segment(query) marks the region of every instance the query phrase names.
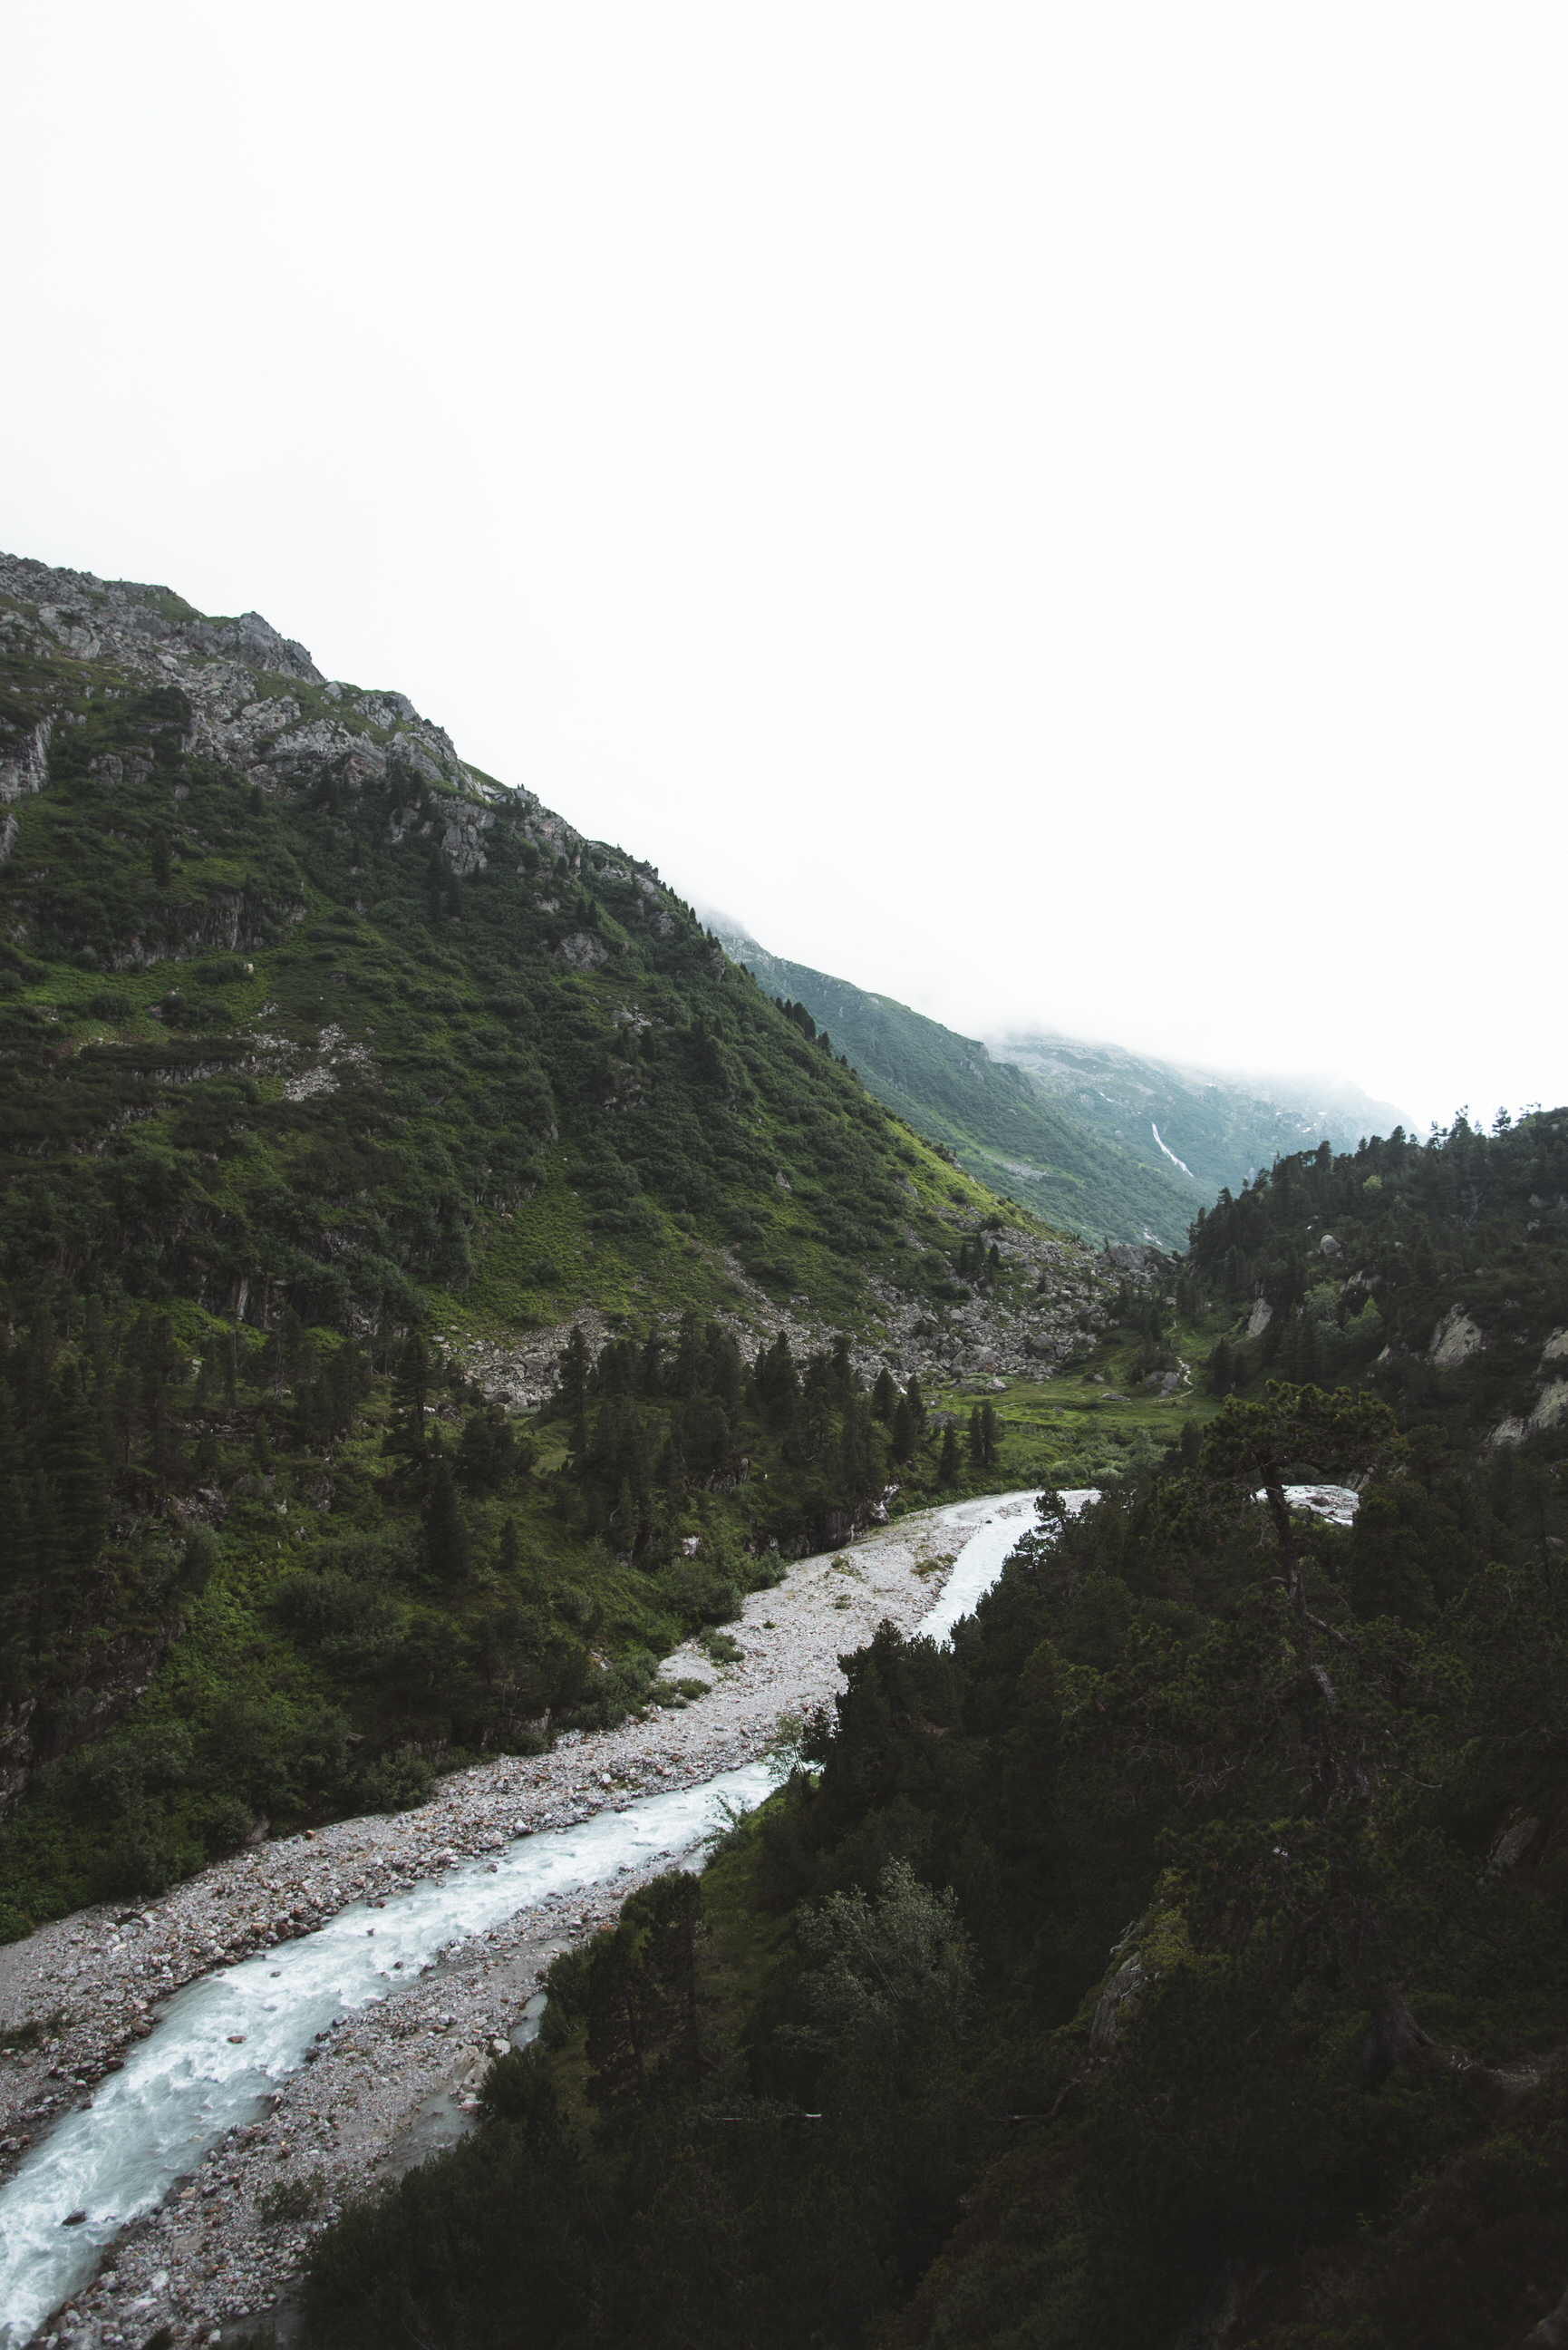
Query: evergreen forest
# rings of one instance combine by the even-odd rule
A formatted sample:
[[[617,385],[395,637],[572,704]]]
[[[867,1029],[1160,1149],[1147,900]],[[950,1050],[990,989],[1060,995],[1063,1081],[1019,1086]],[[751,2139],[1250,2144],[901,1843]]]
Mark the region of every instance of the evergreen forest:
[[[472,2132],[317,2230],[302,2310],[312,2350],[1551,2350],[1568,2262],[1568,1108],[1294,1149],[1196,1211],[1179,1248],[1137,1244],[1145,1206],[1179,1193],[1061,1126],[1050,1222],[977,1177],[946,1128],[868,1084],[792,989],[771,993],[644,862],[478,772],[400,694],[332,681],[257,616],[202,616],[175,594],[0,561],[0,1939],[94,1903],[141,1901],[264,1836],[422,1804],[441,1773],[711,1694],[744,1601],[803,1558],[933,1502],[1030,1487],[1041,1503],[996,1585],[943,1647],[884,1627],[845,1658],[836,1701],[790,1726],[776,1794],[554,1962],[539,2039],[491,2064]],[[1340,1523],[1306,1494],[1351,1490]]]
[[[884,1631],[845,1662],[846,1692],[804,1729],[789,1783],[723,1838],[702,1876],[671,1875],[625,1905],[617,1930],[556,1962],[541,2043],[493,2065],[475,2138],[350,2210],[321,2241],[310,2274],[315,2342],[939,2345],[1257,2345],[1259,2350],[1447,2350],[1547,2343],[1568,2262],[1568,1599],[1563,1491],[1568,1112],[1286,1159],[1195,1223],[1188,1265],[1216,1408],[1075,1520],[1052,1500],[950,1648]],[[1361,1495],[1348,1527],[1295,1505],[1290,1490],[1332,1481]]]

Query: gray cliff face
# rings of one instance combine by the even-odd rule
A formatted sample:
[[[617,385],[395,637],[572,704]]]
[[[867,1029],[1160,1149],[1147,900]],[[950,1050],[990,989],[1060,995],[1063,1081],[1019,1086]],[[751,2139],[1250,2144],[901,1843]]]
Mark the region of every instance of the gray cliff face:
[[[0,555],[0,593],[34,608],[36,619],[57,647],[82,659],[103,660],[144,650],[234,661],[241,666],[318,685],[326,682],[302,645],[284,638],[254,611],[232,619],[212,619],[195,612],[169,588],[151,584],[101,580],[92,574],[49,567],[31,558]]]
[[[443,729],[422,718],[401,693],[368,691],[325,679],[304,646],[281,635],[258,613],[215,619],[196,612],[167,588],[54,568],[28,558],[0,555],[0,639],[9,650],[108,665],[146,686],[172,687],[189,698],[192,715],[189,748],[221,759],[265,789],[296,785],[335,761],[349,787],[397,766],[414,790],[429,784],[472,797],[485,795]],[[0,741],[0,803],[40,788],[47,772],[47,732],[42,740]]]
[[[186,750],[214,758],[269,795],[292,795],[326,779],[350,794],[371,783],[407,789],[389,818],[393,841],[412,831],[434,839],[459,877],[483,868],[497,850],[497,815],[504,815],[506,849],[531,844],[549,868],[564,857],[572,875],[628,877],[661,910],[669,895],[649,868],[619,864],[621,853],[593,843],[530,793],[497,785],[464,764],[446,730],[421,715],[407,696],[325,679],[304,645],[284,637],[256,612],[232,619],[204,617],[162,586],[115,581],[0,553],[0,652],[93,665],[83,684],[115,674],[140,689],[173,689],[190,703]],[[65,705],[34,724],[8,726],[0,709],[0,865],[8,858],[19,832],[14,806],[45,787],[55,730],[76,721]],[[182,951],[244,948],[249,942],[233,902],[210,906]],[[673,926],[662,910],[652,917],[662,931]],[[441,795],[433,814],[425,795]]]
[[[173,686],[192,702],[188,749],[221,759],[264,790],[289,790],[337,764],[339,780],[350,789],[397,767],[412,797],[425,784],[476,800],[493,795],[460,760],[448,732],[421,716],[405,693],[371,693],[324,678],[306,650],[252,610],[233,620],[212,620],[167,590],[125,580],[99,580],[87,571],[58,571],[18,555],[0,555],[0,643],[10,651],[103,664],[146,686]],[[0,740],[0,802],[39,790],[47,776],[47,725],[41,738]],[[459,840],[460,869],[472,869],[472,852]]]

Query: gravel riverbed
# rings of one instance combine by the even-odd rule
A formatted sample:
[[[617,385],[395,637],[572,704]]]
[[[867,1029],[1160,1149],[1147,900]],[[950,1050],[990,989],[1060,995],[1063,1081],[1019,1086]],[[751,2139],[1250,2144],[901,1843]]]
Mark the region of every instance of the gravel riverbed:
[[[774,1589],[752,1595],[730,1633],[744,1652],[739,1663],[717,1668],[692,1644],[666,1660],[664,1679],[706,1681],[709,1693],[601,1733],[568,1733],[539,1758],[500,1757],[442,1780],[430,1802],[410,1813],[348,1820],[240,1853],[143,1908],[98,1908],[57,1922],[0,1951],[0,2027],[40,2026],[43,2044],[0,2055],[0,2180],[155,2027],[161,2002],[187,1981],[317,1929],[354,1902],[389,1904],[441,1871],[649,1794],[692,1786],[764,1754],[777,1740],[781,1717],[804,1712],[844,1687],[837,1658],[861,1646],[884,1617],[908,1632],[932,1608],[963,1542],[989,1518],[1033,1522],[1030,1495],[988,1497],[907,1518],[836,1553],[795,1561]],[[95,2280],[33,2337],[81,2350],[145,2342],[162,2327],[180,2345],[243,2335],[286,2297],[312,2233],[367,2182],[394,2175],[467,2127],[474,2092],[492,2055],[535,2028],[540,1979],[554,1955],[596,1931],[662,1860],[575,1896],[554,1896],[444,1950],[434,1963],[326,2033],[299,2069],[275,2081],[255,2120],[229,2131],[158,2211],[130,2224],[103,2256]]]

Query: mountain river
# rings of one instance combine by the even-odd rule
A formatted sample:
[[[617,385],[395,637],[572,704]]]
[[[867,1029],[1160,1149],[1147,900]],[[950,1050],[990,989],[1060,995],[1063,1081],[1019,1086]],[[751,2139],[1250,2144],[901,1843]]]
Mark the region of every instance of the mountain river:
[[[357,1901],[313,1932],[197,1978],[163,2002],[159,2024],[98,2087],[90,2105],[66,2115],[0,2190],[0,2345],[21,2350],[45,2318],[93,2273],[103,2250],[131,2220],[160,2206],[223,2133],[261,2115],[269,2089],[301,2066],[316,2035],[338,2017],[385,2000],[460,1939],[483,1933],[554,1895],[575,1894],[658,1861],[701,1865],[705,1839],[729,1809],[752,1809],[775,1783],[774,1766],[758,1760],[680,1791],[649,1794],[578,1825],[521,1837],[493,1863],[459,1862],[389,1908]],[[918,1629],[942,1639],[992,1585],[1030,1520],[1007,1505],[1034,1499],[1025,1493],[993,1497],[988,1515],[961,1548],[939,1600]],[[974,1504],[943,1516],[972,1524]],[[1062,1497],[1075,1511],[1091,1494],[1075,1491]]]

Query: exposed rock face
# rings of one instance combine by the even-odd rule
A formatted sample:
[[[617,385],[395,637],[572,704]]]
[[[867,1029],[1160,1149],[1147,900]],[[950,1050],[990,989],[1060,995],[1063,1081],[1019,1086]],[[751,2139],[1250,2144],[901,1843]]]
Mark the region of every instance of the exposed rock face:
[[[1532,1433],[1557,1426],[1568,1413],[1568,1379],[1560,1378],[1551,1382],[1544,1388],[1528,1423]]]
[[[608,960],[608,951],[601,940],[588,932],[583,931],[571,934],[561,942],[556,951],[556,957],[573,970],[588,971],[602,964]]]
[[[1486,1450],[1492,1452],[1503,1446],[1518,1446],[1532,1436],[1555,1428],[1568,1416],[1568,1379],[1557,1378],[1545,1384],[1532,1411],[1525,1419],[1511,1414],[1501,1420],[1487,1440]]]
[[[1438,1367],[1454,1367],[1484,1348],[1487,1343],[1484,1334],[1457,1304],[1436,1327],[1428,1351],[1428,1359]]]
[[[1098,2003],[1091,2031],[1091,2048],[1102,2053],[1109,2049],[1115,2038],[1121,2009],[1136,1993],[1147,1978],[1138,1954],[1134,1952],[1106,1982]]]
[[[1272,1319],[1272,1309],[1266,1300],[1260,1297],[1255,1303],[1245,1333],[1247,1338],[1251,1339],[1261,1336]]]
[[[98,578],[0,553],[0,646],[57,660],[61,652],[104,664],[143,688],[172,690],[187,707],[183,748],[216,759],[270,798],[323,786],[352,795],[373,784],[399,794],[388,827],[393,844],[410,834],[429,839],[455,877],[482,871],[496,847],[498,815],[504,815],[508,848],[527,846],[530,861],[516,869],[635,880],[659,936],[674,932],[666,893],[651,869],[628,871],[525,791],[493,785],[466,767],[446,732],[420,714],[405,695],[326,681],[304,646],[283,637],[258,613],[215,620],[199,614],[163,587]],[[130,940],[110,968],[128,969],[215,950],[241,951],[270,942],[277,920],[303,920],[306,905],[254,907],[237,894],[218,892],[207,903],[164,910],[165,937]],[[53,730],[72,721],[67,710],[22,731],[0,722],[0,864],[11,854],[20,828],[10,809],[46,785]],[[559,951],[569,968],[588,971],[608,959],[604,941],[580,931]],[[108,754],[99,764],[109,777],[144,778],[153,764]]]
[[[1141,1277],[1149,1277],[1168,1269],[1170,1258],[1158,1247],[1121,1243],[1108,1243],[1106,1253],[1112,1264],[1120,1272],[1129,1273]]]
[[[38,623],[57,646],[80,659],[97,660],[114,656],[129,630],[175,657],[182,650],[206,658],[233,660],[247,667],[318,685],[325,681],[303,646],[283,638],[262,616],[252,611],[233,619],[201,616],[165,587],[100,579],[94,575],[49,567],[33,559],[0,556],[0,586],[6,594],[35,607]]]
[[[24,796],[38,792],[47,781],[48,747],[52,733],[53,720],[45,718],[0,754],[0,803],[14,803]]]
[[[178,688],[192,702],[190,746],[223,759],[265,789],[315,776],[324,764],[341,762],[340,780],[350,789],[395,764],[419,783],[441,784],[475,797],[477,788],[444,731],[422,719],[401,694],[366,694],[326,681],[304,647],[283,637],[258,613],[216,621],[196,613],[166,588],[53,568],[28,559],[0,555],[0,593],[25,607],[0,616],[5,639],[22,648],[34,641],[41,652],[109,662],[151,685]],[[47,773],[49,721],[28,739],[0,744],[0,800],[14,800],[40,787]],[[321,695],[290,693],[290,684],[324,690],[329,708],[320,709]]]
[[[466,806],[454,810],[446,821],[442,837],[442,848],[456,874],[463,878],[485,867],[487,859],[483,844],[483,835],[495,821],[493,812],[487,808],[475,808]]]

